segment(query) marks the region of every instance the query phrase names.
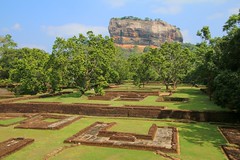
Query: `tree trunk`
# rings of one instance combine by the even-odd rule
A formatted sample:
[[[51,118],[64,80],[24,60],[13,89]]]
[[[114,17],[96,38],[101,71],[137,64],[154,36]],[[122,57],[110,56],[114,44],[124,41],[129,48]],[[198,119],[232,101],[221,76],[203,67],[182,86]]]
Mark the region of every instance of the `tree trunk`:
[[[166,82],[165,84],[166,88],[166,92],[167,91],[169,90],[169,86]]]
[[[169,89],[169,83],[168,83],[165,81],[163,82],[166,87],[166,91],[170,90]]]
[[[176,90],[177,86],[177,82],[175,82],[177,81],[173,82],[173,90]]]

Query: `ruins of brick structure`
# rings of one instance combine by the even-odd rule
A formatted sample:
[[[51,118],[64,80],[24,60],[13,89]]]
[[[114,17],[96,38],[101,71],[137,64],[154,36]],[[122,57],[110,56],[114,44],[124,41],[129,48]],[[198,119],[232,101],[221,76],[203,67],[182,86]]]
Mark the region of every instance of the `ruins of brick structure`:
[[[109,131],[107,130],[117,123],[113,123],[95,122],[95,123],[82,130],[71,137],[65,140],[64,142],[69,143],[82,143],[80,144],[99,146],[119,148],[137,149],[139,150],[160,151],[170,153],[179,153],[179,149],[178,134],[177,128],[173,127],[160,127],[153,124],[150,128],[148,134],[146,135],[131,133]]]

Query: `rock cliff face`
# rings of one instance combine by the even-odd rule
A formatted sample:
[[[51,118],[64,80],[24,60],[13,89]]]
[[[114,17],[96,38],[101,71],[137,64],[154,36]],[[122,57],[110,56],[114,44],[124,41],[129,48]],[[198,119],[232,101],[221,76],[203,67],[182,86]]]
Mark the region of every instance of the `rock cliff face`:
[[[163,21],[159,20],[148,20],[134,19],[112,18],[110,21],[108,29],[109,29],[110,36],[114,39],[115,44],[124,48],[131,48],[137,45],[138,47],[143,48],[147,46],[158,47],[163,43],[166,42],[172,42],[174,41],[183,42],[183,38],[181,33],[180,30],[175,27]]]

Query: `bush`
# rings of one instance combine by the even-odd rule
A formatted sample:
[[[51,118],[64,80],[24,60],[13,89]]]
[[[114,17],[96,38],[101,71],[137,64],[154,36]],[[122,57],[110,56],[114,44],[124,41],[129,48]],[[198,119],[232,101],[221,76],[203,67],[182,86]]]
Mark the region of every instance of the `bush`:
[[[213,96],[215,103],[223,107],[226,107],[232,109],[238,109],[236,110],[240,111],[240,72],[234,72],[227,70],[226,71],[222,71],[214,80],[214,89]]]

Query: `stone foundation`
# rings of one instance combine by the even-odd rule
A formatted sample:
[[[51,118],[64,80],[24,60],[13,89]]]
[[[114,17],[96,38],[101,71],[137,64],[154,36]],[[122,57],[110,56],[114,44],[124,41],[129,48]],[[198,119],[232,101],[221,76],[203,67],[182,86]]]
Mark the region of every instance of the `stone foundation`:
[[[111,131],[106,130],[111,127],[117,123],[111,123],[95,122],[95,123],[84,129],[79,132],[71,137],[65,140],[64,142],[69,143],[79,143],[87,145],[103,146],[108,147],[123,148],[143,150],[153,151],[157,151],[159,150],[164,152],[175,153],[179,153],[178,144],[178,133],[176,128],[172,127],[159,127],[154,124],[151,126],[147,135],[143,135],[132,133],[119,132]]]
[[[81,118],[80,116],[72,116],[58,115],[44,114],[40,114],[27,120],[23,122],[19,125],[13,128],[35,129],[59,129],[64,127]],[[51,122],[45,121],[47,119],[56,119],[56,121],[55,122]]]
[[[0,143],[0,158],[2,158],[12,153],[17,151],[18,150],[19,150],[27,145],[31,144],[32,142],[33,144],[34,139],[17,138],[16,138],[13,138],[9,139],[5,141]]]

